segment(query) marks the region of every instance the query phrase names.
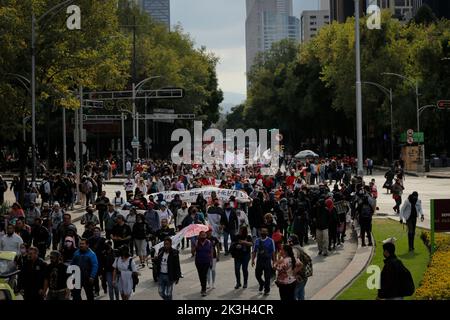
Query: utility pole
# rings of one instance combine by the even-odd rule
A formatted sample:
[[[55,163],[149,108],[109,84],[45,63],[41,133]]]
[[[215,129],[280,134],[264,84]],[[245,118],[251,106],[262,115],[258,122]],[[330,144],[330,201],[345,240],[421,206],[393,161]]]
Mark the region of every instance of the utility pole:
[[[363,145],[362,122],[362,105],[361,82],[361,78],[360,55],[360,29],[359,16],[360,12],[359,8],[360,0],[355,0],[355,36],[356,70],[356,105],[357,139],[357,155],[358,175],[362,177],[364,173],[363,166]]]
[[[63,135],[63,172],[66,173],[67,173],[67,165],[66,167],[67,159],[67,152],[66,133],[66,110],[64,106],[62,109],[62,115],[63,121],[62,125]]]

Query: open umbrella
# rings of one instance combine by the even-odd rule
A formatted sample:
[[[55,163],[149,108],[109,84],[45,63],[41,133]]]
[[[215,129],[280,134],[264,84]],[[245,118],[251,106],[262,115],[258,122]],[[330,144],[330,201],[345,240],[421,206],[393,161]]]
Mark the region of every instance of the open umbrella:
[[[296,153],[295,158],[305,159],[306,158],[315,158],[319,157],[319,155],[310,150],[302,150],[304,151],[300,151],[297,155]]]
[[[201,231],[207,232],[209,228],[209,226],[201,224],[192,224],[181,230],[183,231],[184,237],[189,238],[193,237],[198,236]]]

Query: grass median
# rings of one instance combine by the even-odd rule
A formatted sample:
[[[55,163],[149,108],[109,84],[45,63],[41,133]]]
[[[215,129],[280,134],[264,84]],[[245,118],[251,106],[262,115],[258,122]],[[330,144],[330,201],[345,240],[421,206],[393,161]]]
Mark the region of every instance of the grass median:
[[[382,269],[384,265],[384,259],[382,247],[382,241],[393,236],[397,239],[396,246],[396,254],[410,271],[413,277],[416,288],[418,288],[426,270],[430,259],[430,255],[428,249],[420,237],[422,229],[416,228],[415,245],[415,252],[408,252],[408,240],[406,226],[402,226],[399,222],[394,221],[390,219],[373,219],[373,233],[376,246],[375,252],[369,265],[377,265]],[[353,284],[337,297],[337,300],[375,300],[377,296],[377,289],[371,290],[367,288],[367,280],[370,275],[364,271],[353,283]],[[408,299],[414,299],[414,296],[405,298]]]

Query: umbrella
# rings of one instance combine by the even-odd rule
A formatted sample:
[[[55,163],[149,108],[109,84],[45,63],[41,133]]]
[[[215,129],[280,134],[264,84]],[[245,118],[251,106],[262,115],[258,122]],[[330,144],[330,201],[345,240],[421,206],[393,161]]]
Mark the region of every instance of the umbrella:
[[[310,150],[304,150],[295,155],[295,158],[305,159],[306,158],[315,158],[319,157],[318,154],[317,154]]]
[[[201,231],[207,232],[209,228],[209,226],[201,224],[192,224],[181,230],[183,231],[184,237],[189,238],[193,237],[198,236]]]

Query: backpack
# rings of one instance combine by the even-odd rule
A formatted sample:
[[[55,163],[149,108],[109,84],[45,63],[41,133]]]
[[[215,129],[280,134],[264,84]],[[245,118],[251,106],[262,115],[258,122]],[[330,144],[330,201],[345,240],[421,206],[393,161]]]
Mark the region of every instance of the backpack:
[[[270,257],[265,247],[262,239],[257,239],[259,240],[259,244],[257,248],[257,256],[258,260],[261,259],[263,260],[270,259]],[[267,237],[266,239],[268,239]]]
[[[399,259],[397,269],[399,280],[399,296],[403,297],[407,296],[411,296],[413,295],[415,291],[415,287],[414,282],[412,276],[410,272]]]
[[[312,276],[313,275],[313,271],[312,260],[308,254],[302,250],[300,250],[299,259],[303,264],[303,267],[301,271],[300,272],[301,277],[304,279],[305,279]]]

